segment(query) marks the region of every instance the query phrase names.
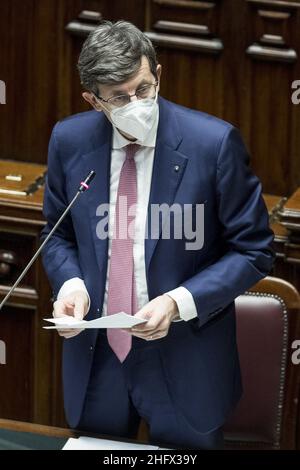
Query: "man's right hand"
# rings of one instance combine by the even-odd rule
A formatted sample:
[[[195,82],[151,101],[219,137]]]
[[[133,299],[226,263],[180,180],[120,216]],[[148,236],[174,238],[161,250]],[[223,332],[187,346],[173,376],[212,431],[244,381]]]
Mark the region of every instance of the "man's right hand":
[[[88,311],[89,305],[89,300],[87,294],[83,291],[77,290],[64,297],[60,299],[55,301],[53,305],[53,318],[60,318],[68,316],[72,316],[78,320],[83,320]],[[63,329],[57,330],[59,335],[67,338],[71,338],[77,335],[84,330],[77,330],[71,329],[69,330]]]

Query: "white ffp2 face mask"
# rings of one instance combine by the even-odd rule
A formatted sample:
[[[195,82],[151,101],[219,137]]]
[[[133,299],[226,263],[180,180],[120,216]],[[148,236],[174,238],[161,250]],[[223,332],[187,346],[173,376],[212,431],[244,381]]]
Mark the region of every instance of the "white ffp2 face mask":
[[[121,131],[143,142],[152,128],[157,117],[158,113],[157,92],[155,98],[148,98],[134,101],[129,103],[123,107],[113,109],[110,113],[110,118],[113,125]]]

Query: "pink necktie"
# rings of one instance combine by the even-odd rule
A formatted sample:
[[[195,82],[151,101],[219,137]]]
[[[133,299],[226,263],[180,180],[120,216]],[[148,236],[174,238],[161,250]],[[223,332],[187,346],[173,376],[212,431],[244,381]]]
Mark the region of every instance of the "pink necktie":
[[[111,246],[111,253],[109,275],[107,309],[107,315],[113,314],[122,311],[131,315],[136,313],[137,309],[137,303],[134,273],[133,246],[133,242],[135,215],[135,206],[137,202],[137,183],[136,168],[134,156],[139,147],[137,144],[129,144],[126,148],[126,158],[123,164],[120,174],[115,213],[114,234]],[[111,347],[121,362],[123,362],[130,351],[132,342],[131,334],[120,329],[111,328],[107,330],[108,341]]]

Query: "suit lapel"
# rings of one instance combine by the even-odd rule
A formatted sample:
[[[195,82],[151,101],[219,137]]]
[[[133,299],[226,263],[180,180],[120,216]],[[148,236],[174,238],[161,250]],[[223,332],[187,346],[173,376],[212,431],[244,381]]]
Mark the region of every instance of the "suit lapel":
[[[148,274],[150,262],[159,238],[161,235],[162,228],[164,220],[159,226],[155,237],[151,238],[151,208],[154,204],[158,205],[163,204],[172,205],[185,170],[188,158],[177,150],[182,138],[180,134],[177,121],[167,102],[161,98],[159,99],[160,108],[160,113],[156,147],[155,152],[150,193],[147,215],[147,219],[145,239],[145,255],[146,271]]]
[[[102,215],[96,212],[100,204],[109,204],[110,198],[110,175],[111,153],[111,143],[112,127],[106,118],[101,120],[101,127],[94,136],[94,150],[84,155],[83,158],[84,165],[86,169],[94,169],[96,173],[94,180],[87,192],[87,202],[91,226],[93,241],[94,241],[95,253],[100,272],[106,275],[108,248],[108,236],[104,238],[99,237],[97,233],[97,225],[107,219],[107,225],[106,230],[108,230],[108,213],[103,211]]]

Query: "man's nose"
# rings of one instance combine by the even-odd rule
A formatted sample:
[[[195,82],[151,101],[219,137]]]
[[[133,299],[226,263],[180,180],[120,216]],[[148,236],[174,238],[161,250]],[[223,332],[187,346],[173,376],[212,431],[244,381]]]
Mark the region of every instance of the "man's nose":
[[[130,96],[130,101],[134,101],[138,100],[137,96],[135,94]]]

